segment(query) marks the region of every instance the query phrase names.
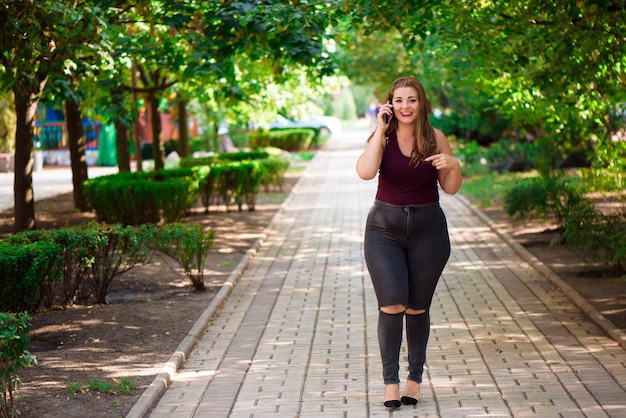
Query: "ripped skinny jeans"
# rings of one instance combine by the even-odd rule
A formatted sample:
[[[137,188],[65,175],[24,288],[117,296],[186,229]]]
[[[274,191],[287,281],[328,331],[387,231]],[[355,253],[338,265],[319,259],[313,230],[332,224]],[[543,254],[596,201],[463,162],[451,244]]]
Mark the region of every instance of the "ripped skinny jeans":
[[[421,205],[398,206],[376,200],[371,208],[366,222],[364,248],[365,259],[377,298],[379,310],[378,337],[383,365],[383,377],[385,384],[399,383],[399,358],[405,319],[406,325],[409,372],[409,379],[421,383],[430,328],[429,310],[438,281],[450,255],[450,243],[445,215],[438,202]],[[388,314],[380,310],[380,307],[399,305],[415,310],[426,310],[423,314],[411,315],[402,313],[398,314]]]

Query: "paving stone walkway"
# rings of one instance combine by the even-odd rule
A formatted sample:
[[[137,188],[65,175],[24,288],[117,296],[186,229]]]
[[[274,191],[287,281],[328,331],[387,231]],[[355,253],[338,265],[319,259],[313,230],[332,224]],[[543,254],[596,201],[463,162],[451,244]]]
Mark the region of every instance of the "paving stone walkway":
[[[376,182],[359,180],[354,167],[367,133],[361,130],[339,134],[317,155],[266,232],[267,236],[245,263],[221,304],[201,318],[188,351],[175,354],[185,362],[179,370],[170,364],[134,407],[128,417],[200,417],[204,418],[317,417],[626,417],[626,351],[603,331],[562,292],[520,256],[459,196],[442,195],[442,206],[447,216],[453,251],[436,293],[431,310],[432,330],[420,403],[390,412],[382,404],[384,390],[377,341],[377,305],[362,254],[363,226],[375,192]]]

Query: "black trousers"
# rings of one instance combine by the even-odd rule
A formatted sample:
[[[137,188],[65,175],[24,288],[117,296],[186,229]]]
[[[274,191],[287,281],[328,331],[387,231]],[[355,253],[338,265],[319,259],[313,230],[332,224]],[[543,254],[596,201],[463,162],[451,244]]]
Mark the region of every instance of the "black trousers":
[[[417,315],[407,315],[406,327],[409,356],[409,379],[421,382],[430,327],[428,311],[440,276],[450,256],[450,243],[445,216],[438,202],[422,205],[398,206],[376,200],[369,213],[366,225],[364,248],[366,262],[377,298],[379,307],[399,305],[416,310],[426,310],[425,314]],[[378,334],[383,366],[383,377],[386,384],[398,383],[399,356],[403,330],[403,314],[391,315],[380,311]]]

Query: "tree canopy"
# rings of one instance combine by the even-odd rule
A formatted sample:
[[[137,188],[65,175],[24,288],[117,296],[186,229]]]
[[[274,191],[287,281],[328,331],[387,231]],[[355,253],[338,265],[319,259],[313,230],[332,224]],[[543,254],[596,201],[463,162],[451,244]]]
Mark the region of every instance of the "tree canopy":
[[[387,40],[401,39],[406,51],[390,52],[388,59],[394,62],[407,53],[412,66],[398,66],[398,71],[416,75],[435,91],[441,105],[446,106],[456,99],[462,107],[488,106],[508,118],[513,126],[548,131],[557,142],[574,146],[587,139],[593,133],[606,132],[611,114],[624,102],[626,51],[626,6],[620,1],[529,0],[512,2],[491,1],[473,2],[439,1],[416,1],[406,2],[353,0],[345,3],[343,8],[350,13],[352,27],[367,34],[377,34],[379,47]],[[375,76],[370,76],[370,82],[383,81]],[[361,67],[358,71],[368,73]]]
[[[368,86],[380,98],[398,75],[414,75],[423,82],[434,105],[469,139],[473,134],[496,139],[513,129],[548,138],[558,153],[586,146],[592,136],[607,137],[623,116],[626,55],[626,5],[616,0],[542,0],[459,2],[450,0],[377,1],[351,0],[318,2],[310,0],[232,0],[201,2],[190,0],[138,0],[132,1],[86,0],[78,2],[63,0],[0,0],[0,90],[14,92],[17,119],[15,197],[18,229],[34,227],[34,203],[32,199],[32,162],[34,110],[42,95],[53,94],[83,101],[123,127],[130,128],[137,117],[137,96],[142,95],[155,111],[164,98],[174,95],[180,100],[197,99],[216,120],[225,117],[242,122],[269,117],[278,113],[299,114],[304,98],[338,86],[343,75],[354,84]],[[158,120],[154,120],[153,132],[159,133]]]
[[[168,90],[177,86],[182,94],[213,98],[214,103],[244,102],[251,93],[262,93],[267,86],[299,77],[299,68],[305,68],[309,76],[319,76],[330,72],[332,68],[323,44],[327,27],[331,24],[332,13],[312,1],[271,1],[267,0],[210,2],[199,2],[188,0],[141,0],[133,2],[113,2],[105,0],[86,0],[80,3],[57,0],[3,0],[0,6],[0,40],[1,58],[0,89],[14,91],[17,118],[15,172],[15,199],[16,229],[21,230],[35,228],[32,171],[35,111],[49,80],[66,96],[74,98],[84,97],[86,89],[94,93],[94,81],[100,88],[100,102],[112,118],[128,119],[134,112],[127,112],[130,92],[144,93],[154,115],[158,114],[158,105]],[[163,166],[159,143],[160,119],[153,116],[152,123],[156,154],[156,168]],[[85,60],[95,63],[95,68],[82,65]],[[256,66],[262,71],[248,71]]]

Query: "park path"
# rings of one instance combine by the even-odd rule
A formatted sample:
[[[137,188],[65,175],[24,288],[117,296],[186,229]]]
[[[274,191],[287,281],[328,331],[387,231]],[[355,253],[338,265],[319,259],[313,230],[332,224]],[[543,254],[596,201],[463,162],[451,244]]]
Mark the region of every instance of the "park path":
[[[441,203],[448,220],[453,252],[435,295],[431,311],[432,328],[421,398],[417,406],[404,406],[392,413],[382,406],[383,388],[376,330],[377,316],[376,302],[362,254],[363,226],[375,192],[376,182],[358,180],[354,167],[368,132],[355,130],[336,135],[316,156],[269,227],[266,236],[224,290],[223,297],[203,315],[190,334],[193,344],[182,345],[174,357],[182,358],[181,367],[168,365],[129,413],[128,417],[207,417],[477,417],[626,417],[626,351],[603,331],[558,288],[516,252],[463,197],[442,195]]]

